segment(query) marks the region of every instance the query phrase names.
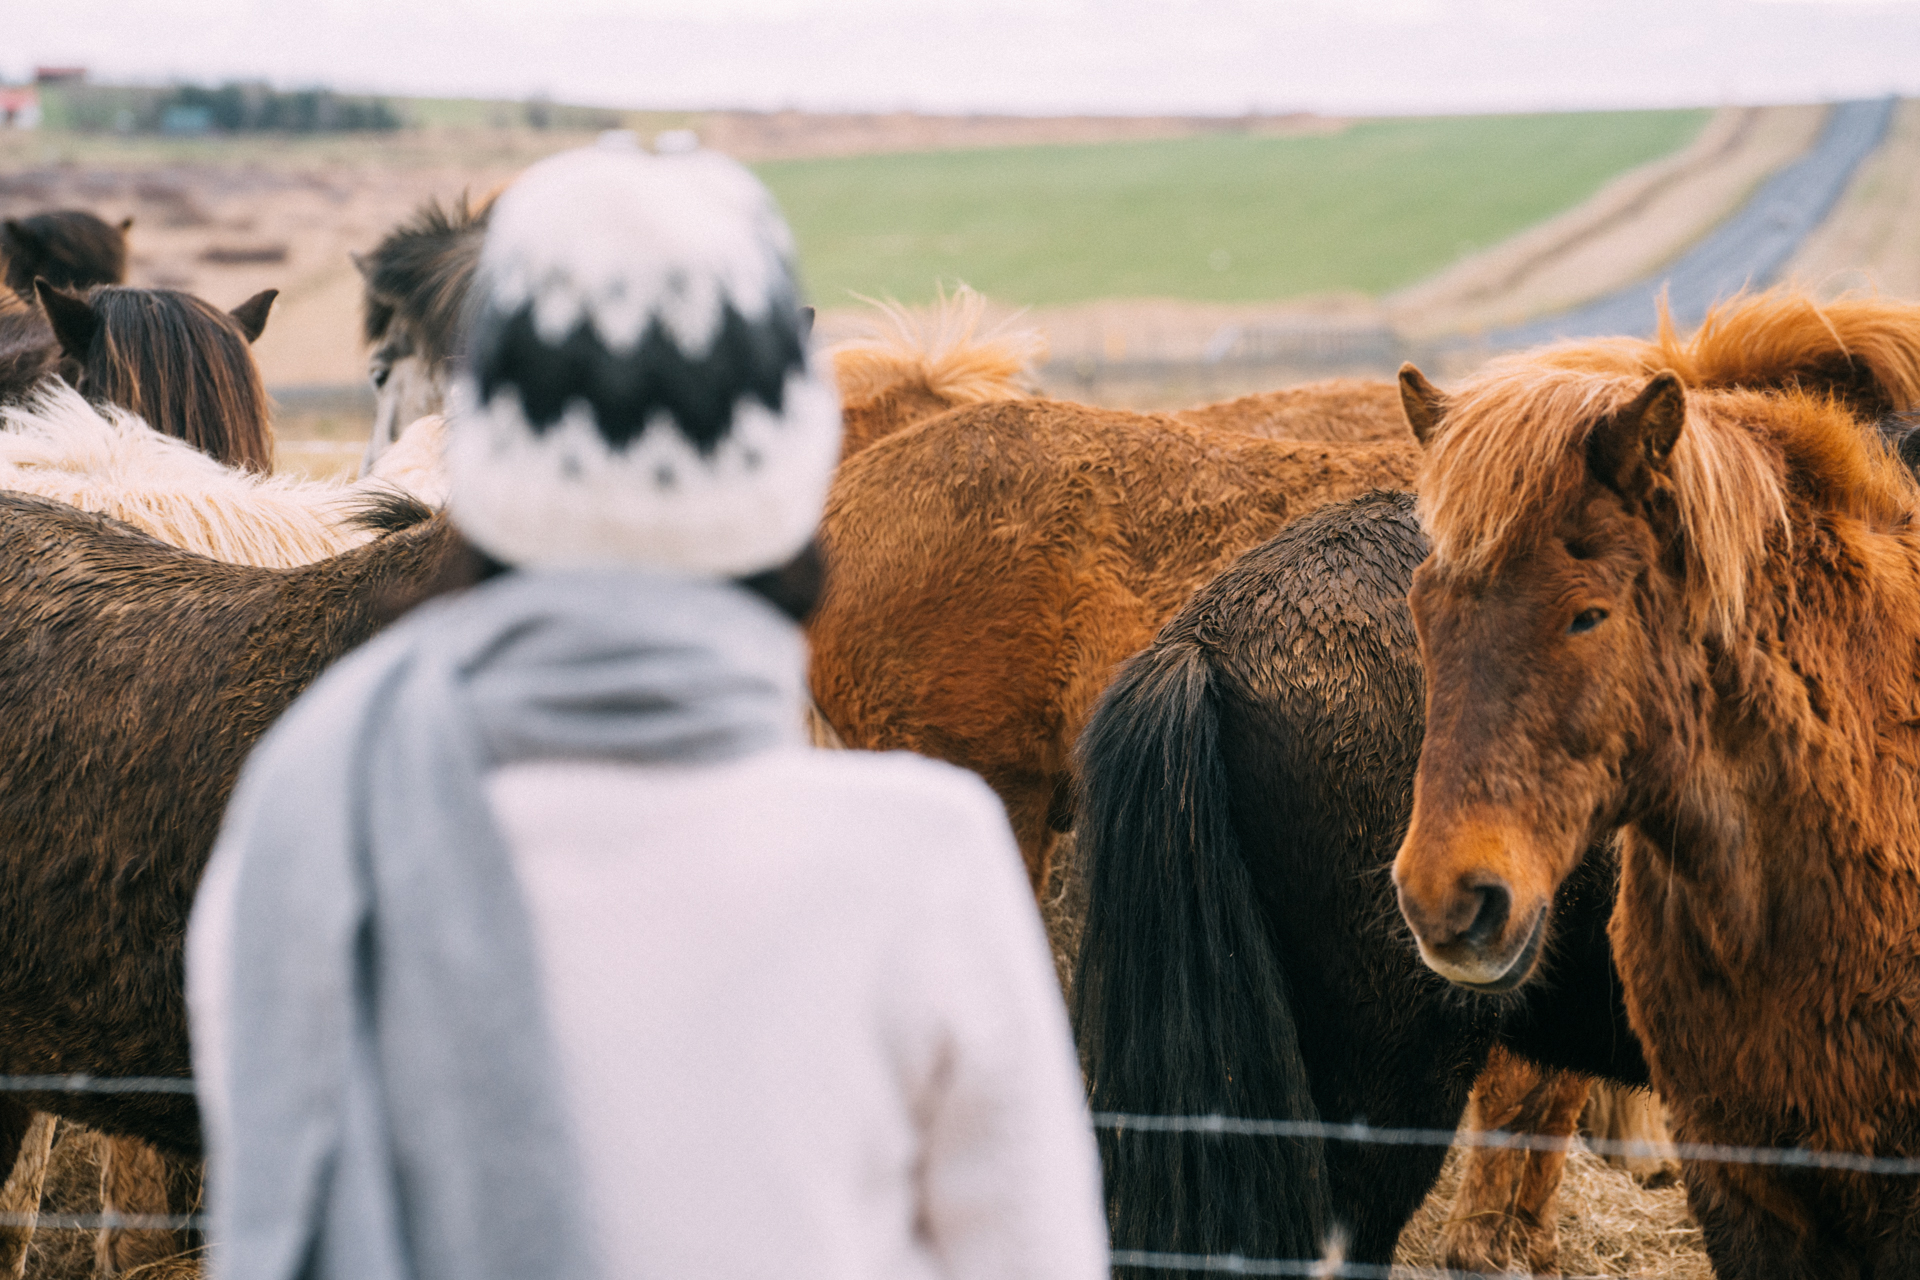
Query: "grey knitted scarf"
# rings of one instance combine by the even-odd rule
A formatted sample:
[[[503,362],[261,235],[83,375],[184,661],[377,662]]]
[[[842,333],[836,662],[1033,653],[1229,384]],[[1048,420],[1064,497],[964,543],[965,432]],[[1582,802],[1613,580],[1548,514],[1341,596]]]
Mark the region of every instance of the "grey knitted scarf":
[[[543,1008],[529,918],[483,788],[489,769],[518,761],[562,759],[690,763],[723,760],[798,738],[804,662],[797,629],[760,601],[726,584],[620,571],[515,573],[419,610],[326,673],[268,733],[245,767],[213,857],[233,878],[236,914],[228,959],[229,1031],[217,1069],[227,1087],[213,1103],[210,1199],[214,1273],[244,1280],[530,1280],[586,1280],[599,1270]]]

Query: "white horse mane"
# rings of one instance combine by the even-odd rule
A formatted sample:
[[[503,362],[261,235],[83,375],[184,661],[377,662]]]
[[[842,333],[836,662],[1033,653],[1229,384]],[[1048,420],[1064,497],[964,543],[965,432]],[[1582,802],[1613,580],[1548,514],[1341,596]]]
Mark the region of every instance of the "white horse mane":
[[[22,405],[0,409],[0,488],[33,494],[120,519],[178,547],[227,562],[286,568],[321,560],[371,540],[376,534],[350,519],[369,499],[398,490],[432,505],[445,501],[445,482],[440,457],[444,427],[437,416],[415,422],[366,478],[350,484],[262,476],[221,464],[186,443],[153,430],[140,417],[111,406],[96,407],[64,383],[52,382]]]

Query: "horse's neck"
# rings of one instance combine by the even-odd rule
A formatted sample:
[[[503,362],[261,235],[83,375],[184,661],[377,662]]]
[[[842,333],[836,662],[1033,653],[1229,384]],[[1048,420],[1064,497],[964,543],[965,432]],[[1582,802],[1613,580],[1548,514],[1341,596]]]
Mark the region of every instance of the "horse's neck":
[[[1789,942],[1780,931],[1799,927],[1823,947],[1833,920],[1808,904],[1847,901],[1851,912],[1895,916],[1905,932],[1920,920],[1920,689],[1920,560],[1920,539],[1875,536],[1864,554],[1828,529],[1797,530],[1794,556],[1776,558],[1749,611],[1747,632],[1697,672],[1711,691],[1672,736],[1674,757],[1650,763],[1648,774],[1671,768],[1673,781],[1666,798],[1638,823],[1648,856],[1667,862],[1732,938],[1776,947]]]

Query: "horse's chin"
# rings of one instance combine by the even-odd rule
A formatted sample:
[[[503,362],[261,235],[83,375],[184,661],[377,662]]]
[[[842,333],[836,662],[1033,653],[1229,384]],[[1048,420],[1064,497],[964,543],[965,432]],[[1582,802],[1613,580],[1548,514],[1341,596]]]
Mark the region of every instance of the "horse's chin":
[[[1420,944],[1422,960],[1436,972],[1454,984],[1477,992],[1494,994],[1508,992],[1523,984],[1534,972],[1541,954],[1547,930],[1547,907],[1543,904],[1536,912],[1533,922],[1523,941],[1503,958],[1490,957],[1465,963],[1436,955]]]

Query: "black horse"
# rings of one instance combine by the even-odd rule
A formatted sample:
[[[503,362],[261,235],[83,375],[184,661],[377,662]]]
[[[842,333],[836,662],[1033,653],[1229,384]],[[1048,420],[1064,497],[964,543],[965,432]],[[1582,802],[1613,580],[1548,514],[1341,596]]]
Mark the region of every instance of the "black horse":
[[[1074,989],[1076,1026],[1095,1112],[1203,1115],[1453,1129],[1495,1043],[1537,1063],[1644,1086],[1648,1071],[1621,1004],[1606,935],[1617,875],[1609,852],[1593,850],[1560,892],[1542,975],[1515,995],[1474,995],[1449,984],[1422,964],[1397,908],[1389,871],[1406,826],[1424,723],[1424,681],[1406,598],[1412,571],[1428,552],[1407,494],[1375,493],[1304,517],[1203,588],[1111,685],[1081,741],[1083,790],[1076,835],[1086,862],[1088,910]],[[1388,1263],[1402,1229],[1439,1175],[1444,1148],[1103,1129],[1101,1144],[1115,1249],[1314,1259],[1337,1231],[1352,1262]]]

